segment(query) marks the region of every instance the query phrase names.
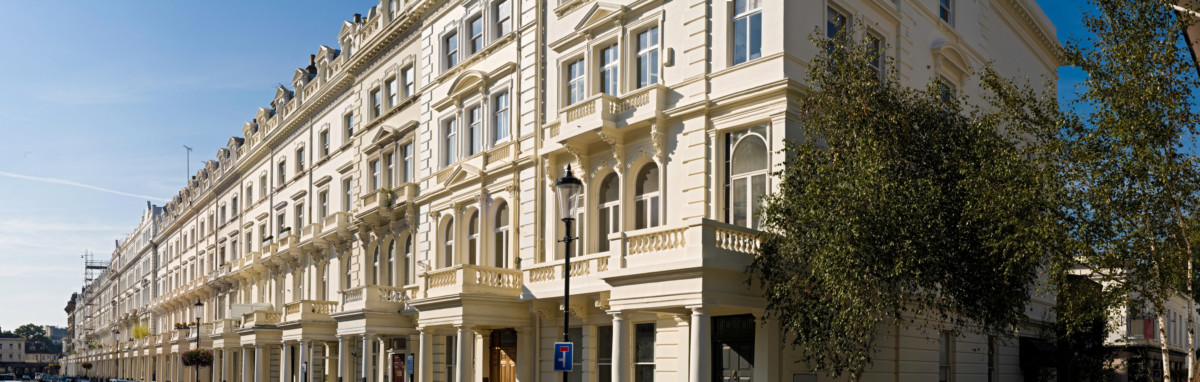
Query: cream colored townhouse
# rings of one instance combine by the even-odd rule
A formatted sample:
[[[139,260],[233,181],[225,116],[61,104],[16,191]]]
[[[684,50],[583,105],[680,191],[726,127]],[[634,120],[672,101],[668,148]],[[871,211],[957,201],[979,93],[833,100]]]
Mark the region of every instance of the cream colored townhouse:
[[[67,364],[120,358],[115,376],[150,381],[196,381],[195,371],[180,364],[179,354],[196,346],[214,349],[214,366],[199,369],[199,381],[246,382],[552,381],[563,377],[551,370],[565,310],[575,351],[570,381],[820,381],[781,337],[778,323],[765,318],[763,299],[744,282],[754,249],[758,198],[777,187],[769,174],[783,164],[783,142],[801,138],[796,96],[804,90],[804,70],[817,51],[807,37],[854,23],[877,45],[907,86],[923,86],[937,79],[963,94],[976,95],[980,89],[970,73],[991,61],[1007,77],[1055,78],[1055,30],[1033,0],[865,0],[849,1],[554,0],[384,1],[343,24],[336,47],[322,46],[236,134],[154,220],[155,288],[146,314],[153,336],[123,341],[116,352],[104,349],[71,356]],[[1054,299],[1036,295],[1028,324],[1004,339],[905,327],[881,329],[879,350],[866,380],[1018,380],[1047,370],[1020,357],[1038,349]],[[569,165],[583,182],[573,232],[565,232],[554,185]],[[567,267],[560,237],[578,236]],[[564,274],[571,274],[570,303],[564,304]],[[101,320],[93,333],[123,325]]]

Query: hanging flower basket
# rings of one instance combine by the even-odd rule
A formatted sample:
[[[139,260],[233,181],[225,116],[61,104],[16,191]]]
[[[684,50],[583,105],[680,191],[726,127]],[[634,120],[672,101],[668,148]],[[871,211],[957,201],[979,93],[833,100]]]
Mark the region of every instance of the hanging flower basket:
[[[80,365],[85,369],[91,369],[93,365],[91,362],[85,362]]]
[[[213,354],[211,350],[207,349],[193,349],[185,352],[181,354],[181,361],[184,366],[197,366],[206,367],[211,366],[213,359]]]

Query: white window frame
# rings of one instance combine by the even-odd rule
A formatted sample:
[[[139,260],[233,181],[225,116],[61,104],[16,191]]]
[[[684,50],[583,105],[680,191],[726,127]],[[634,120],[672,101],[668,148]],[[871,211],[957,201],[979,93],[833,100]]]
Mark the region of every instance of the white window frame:
[[[597,252],[603,252],[611,250],[608,236],[613,233],[620,232],[621,201],[620,194],[622,187],[620,175],[614,172],[603,177],[598,184],[596,198],[598,203],[597,208]],[[611,186],[616,188],[617,198],[613,200],[605,202],[603,199],[605,183],[611,176],[614,182]],[[603,224],[607,219],[610,227],[604,227]]]
[[[762,26],[761,19],[762,15],[761,0],[733,0],[730,2],[732,18],[730,23],[731,31],[730,41],[731,61],[732,65],[737,65],[756,60],[762,56],[761,42],[762,40]],[[745,46],[744,59],[738,62],[737,41],[737,25],[740,20],[745,20],[746,28],[745,39],[746,37]],[[737,2],[742,1],[749,3],[756,3],[758,8],[749,8],[749,4],[746,7],[742,12],[738,13],[737,8]],[[759,23],[759,28],[756,32],[752,26],[752,20],[757,16]],[[755,40],[753,36],[754,32],[758,34],[759,46],[755,47],[750,44]],[[758,57],[753,56],[753,52],[757,49]]]
[[[494,37],[498,39],[512,32],[512,15],[511,2],[508,0],[498,0],[493,2],[491,8],[495,16],[494,27],[495,33]]]
[[[319,141],[321,158],[327,157],[330,153],[330,147],[331,143],[330,138],[330,134],[328,129],[322,129],[319,134]]]
[[[444,62],[444,68],[449,69],[457,66],[460,61],[459,52],[458,30],[453,30],[443,35],[441,39],[441,43],[444,53],[442,57]]]
[[[501,202],[495,210],[494,214],[495,220],[493,234],[493,241],[494,247],[492,259],[492,266],[500,268],[510,268],[510,245],[511,241],[510,234],[511,219],[512,213],[511,209],[506,202]],[[499,213],[503,208],[508,218],[503,220]]]
[[[509,105],[511,102],[509,92],[505,90],[491,96],[494,113],[493,114],[493,144],[507,141],[511,135],[509,130],[510,128],[509,112],[510,108]]]
[[[468,107],[465,112],[467,132],[462,138],[466,138],[465,146],[466,150],[465,157],[469,157],[481,152],[483,139],[484,122],[483,103]]]
[[[938,0],[939,19],[945,22],[951,27],[955,26],[955,0]]]
[[[643,229],[657,227],[663,224],[664,217],[661,212],[662,202],[661,197],[664,186],[665,186],[661,180],[663,169],[654,162],[649,162],[638,168],[632,181],[635,193],[633,200],[634,211],[633,216],[635,229]],[[647,192],[640,195],[636,193],[637,183],[643,172],[647,170],[650,166],[654,166],[657,171],[657,175],[658,190]],[[640,203],[643,207],[643,214],[637,214],[637,207]]]
[[[397,77],[393,76],[386,79],[384,83],[384,88],[386,92],[386,98],[388,101],[387,109],[393,108],[397,106],[399,102],[398,85]]]
[[[458,138],[458,133],[457,118],[452,117],[446,119],[441,122],[442,141],[441,145],[442,153],[442,168],[447,167],[458,161],[457,145],[459,145]]]
[[[375,87],[370,90],[369,95],[370,109],[372,118],[377,118],[382,115],[383,107],[383,96],[381,87]]]
[[[482,222],[479,209],[477,209],[472,211],[466,220],[466,257],[464,263],[472,265],[479,265],[479,258],[481,242],[480,228]]]
[[[405,98],[414,96],[415,90],[415,72],[414,65],[410,64],[401,70],[401,78],[403,83],[404,89],[404,94]]]
[[[579,57],[568,62],[564,66],[564,78],[567,80],[564,85],[566,106],[573,105],[587,98],[586,83],[586,62],[583,57]]]
[[[486,22],[482,14],[476,14],[468,19],[465,25],[467,29],[469,40],[468,39],[469,56],[479,53],[486,48],[485,39],[485,30]]]
[[[597,52],[599,59],[599,68],[598,72],[599,78],[598,84],[602,93],[615,97],[620,95],[620,61],[619,44],[614,42],[601,47]]]
[[[659,83],[660,79],[660,71],[659,64],[661,56],[659,50],[661,33],[657,24],[639,31],[636,35],[637,50],[637,87],[641,88]],[[646,39],[654,44],[652,45],[643,46],[642,35],[648,35]],[[650,70],[648,74],[643,71]]]

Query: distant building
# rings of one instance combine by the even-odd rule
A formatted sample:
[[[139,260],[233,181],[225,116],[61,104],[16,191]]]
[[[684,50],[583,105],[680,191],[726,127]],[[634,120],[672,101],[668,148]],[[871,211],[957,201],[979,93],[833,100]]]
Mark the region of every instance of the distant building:
[[[22,368],[25,360],[25,342],[23,338],[14,334],[8,333],[0,333],[0,370],[11,372]]]
[[[59,327],[51,325],[41,325],[41,328],[45,331],[46,335],[53,343],[57,344],[61,344],[64,337],[67,337],[68,333],[67,328]]]

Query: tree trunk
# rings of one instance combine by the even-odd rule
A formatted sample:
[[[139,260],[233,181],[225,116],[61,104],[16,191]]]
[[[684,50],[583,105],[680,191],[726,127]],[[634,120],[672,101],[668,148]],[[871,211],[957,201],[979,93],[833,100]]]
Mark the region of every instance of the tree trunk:
[[[1156,316],[1156,320],[1158,324],[1158,328],[1157,332],[1161,350],[1163,377],[1162,382],[1171,382],[1169,351],[1169,344],[1167,336],[1167,322],[1165,309],[1158,309]]]
[[[1193,327],[1194,312],[1193,301],[1193,275],[1194,259],[1189,251],[1187,279],[1186,286],[1187,291],[1186,295],[1187,307],[1187,375],[1188,381],[1192,381],[1196,378],[1195,371],[1195,347],[1195,335]]]

